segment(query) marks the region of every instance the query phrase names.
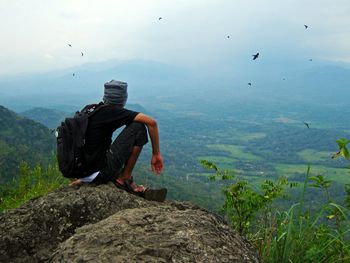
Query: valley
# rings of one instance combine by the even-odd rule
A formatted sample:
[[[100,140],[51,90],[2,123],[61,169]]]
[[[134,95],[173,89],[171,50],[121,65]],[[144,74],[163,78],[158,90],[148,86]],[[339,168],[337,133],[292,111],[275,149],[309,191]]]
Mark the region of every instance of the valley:
[[[341,158],[334,160],[330,157],[338,150],[336,140],[343,137],[349,138],[350,134],[348,124],[337,119],[325,118],[322,123],[319,118],[312,122],[311,127],[307,128],[303,123],[304,118],[312,119],[315,113],[325,116],[332,116],[327,108],[322,113],[322,107],[308,108],[308,114],[303,116],[304,112],[298,113],[279,112],[260,110],[263,106],[259,105],[249,105],[249,113],[245,114],[242,106],[239,111],[206,112],[206,107],[199,108],[198,112],[184,113],[184,109],[171,111],[158,109],[147,109],[147,113],[157,119],[160,131],[162,152],[165,162],[165,172],[159,177],[153,176],[149,166],[150,154],[150,144],[146,145],[140,157],[140,164],[136,170],[135,176],[139,182],[154,187],[162,185],[169,188],[169,199],[189,200],[214,211],[218,211],[222,203],[222,189],[224,182],[217,181],[213,182],[207,178],[213,173],[205,169],[200,165],[200,160],[207,160],[213,162],[221,169],[230,171],[238,178],[249,180],[257,187],[266,179],[274,180],[281,176],[285,176],[291,182],[303,183],[308,165],[311,165],[311,176],[322,175],[335,183],[333,194],[341,199],[344,194],[343,185],[349,182],[350,176],[347,163]],[[129,108],[135,110],[144,111],[146,107],[131,104]],[[310,192],[309,199],[320,197]],[[293,189],[291,198],[296,193],[299,189]]]

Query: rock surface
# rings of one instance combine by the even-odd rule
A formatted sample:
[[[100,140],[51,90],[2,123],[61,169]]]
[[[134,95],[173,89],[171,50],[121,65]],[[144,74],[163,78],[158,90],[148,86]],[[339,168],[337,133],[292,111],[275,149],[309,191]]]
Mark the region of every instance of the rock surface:
[[[59,243],[65,240],[74,234],[76,229],[87,224],[95,223],[123,209],[152,206],[154,204],[118,189],[112,184],[95,186],[84,185],[78,189],[67,187],[49,194],[43,197],[31,200],[18,209],[9,210],[0,216],[0,262],[19,262],[42,261],[47,260]]]
[[[258,257],[250,245],[216,216],[191,204],[181,202],[166,202],[162,203],[150,202],[117,189],[113,184],[96,186],[85,185],[77,189],[67,187],[40,198],[34,199],[17,209],[10,210],[0,216],[0,262],[259,262]]]

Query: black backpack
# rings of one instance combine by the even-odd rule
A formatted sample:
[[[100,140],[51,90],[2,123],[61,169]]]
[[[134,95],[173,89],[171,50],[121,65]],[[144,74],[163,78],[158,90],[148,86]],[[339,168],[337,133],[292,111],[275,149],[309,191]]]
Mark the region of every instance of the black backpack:
[[[76,112],[73,118],[66,118],[57,128],[55,133],[57,140],[57,157],[58,161],[59,169],[62,173],[64,177],[71,178],[80,178],[88,176],[90,171],[86,170],[87,163],[89,162],[88,157],[84,150],[85,140],[85,134],[87,129],[89,118],[105,105],[102,102],[98,104],[93,104],[85,106],[82,110]]]

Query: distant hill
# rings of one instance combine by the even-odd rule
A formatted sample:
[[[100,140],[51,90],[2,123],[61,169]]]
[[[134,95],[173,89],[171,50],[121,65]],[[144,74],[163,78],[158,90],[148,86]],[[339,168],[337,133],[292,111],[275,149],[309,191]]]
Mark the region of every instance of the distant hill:
[[[36,107],[29,110],[20,113],[20,116],[21,115],[29,119],[34,120],[44,125],[49,128],[53,129],[57,127],[62,120],[68,115],[67,113],[59,110],[44,108],[40,107]]]
[[[142,105],[138,104],[126,104],[125,108],[127,108],[127,109],[135,111],[140,112],[147,114],[149,114],[148,110],[145,109]]]
[[[4,182],[9,180],[18,174],[19,165],[21,161],[25,161],[32,165],[39,163],[45,163],[51,158],[51,154],[55,148],[55,141],[49,129],[43,125],[23,117],[8,109],[0,105],[0,182]]]

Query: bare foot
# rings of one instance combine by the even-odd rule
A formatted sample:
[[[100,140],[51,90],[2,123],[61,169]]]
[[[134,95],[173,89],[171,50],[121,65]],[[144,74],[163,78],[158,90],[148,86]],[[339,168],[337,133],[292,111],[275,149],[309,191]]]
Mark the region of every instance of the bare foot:
[[[79,179],[77,179],[73,181],[68,185],[71,186],[79,186],[83,184],[83,182]]]
[[[142,185],[137,185],[134,181],[131,185],[131,186],[135,192],[142,192],[146,190],[146,187]]]
[[[135,192],[142,192],[146,190],[146,187],[142,185],[138,185],[134,182],[133,181],[130,185],[130,186],[133,190]],[[124,185],[125,181],[129,179],[123,180],[125,179],[120,179],[120,178],[116,180],[118,184],[123,185]]]

